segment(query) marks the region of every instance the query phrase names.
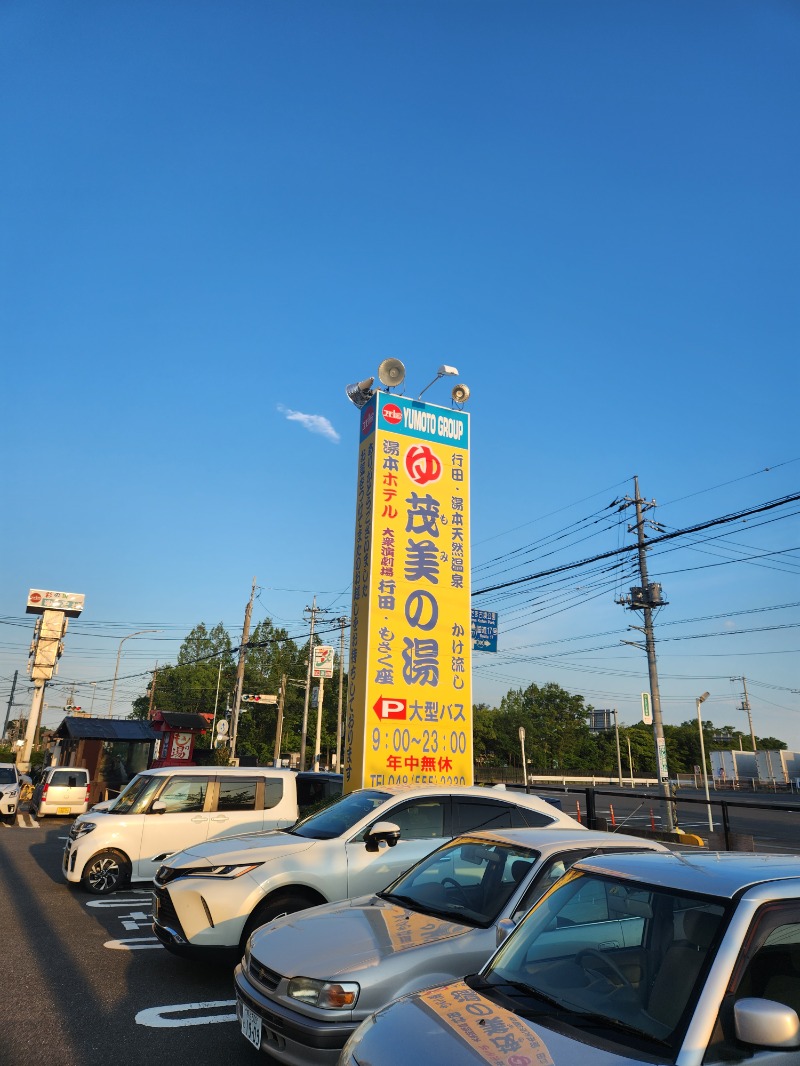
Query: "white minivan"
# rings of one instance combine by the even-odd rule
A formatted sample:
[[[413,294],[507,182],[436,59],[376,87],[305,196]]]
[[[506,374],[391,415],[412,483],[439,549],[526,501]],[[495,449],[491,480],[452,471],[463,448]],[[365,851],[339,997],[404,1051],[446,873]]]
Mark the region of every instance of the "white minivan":
[[[115,800],[96,807],[77,818],[71,827],[63,855],[62,870],[67,881],[80,884],[92,894],[107,894],[131,881],[150,881],[166,855],[214,838],[288,827],[297,821],[306,804],[341,795],[342,776],[323,773],[301,773],[269,767],[176,766],[147,770],[135,776]]]

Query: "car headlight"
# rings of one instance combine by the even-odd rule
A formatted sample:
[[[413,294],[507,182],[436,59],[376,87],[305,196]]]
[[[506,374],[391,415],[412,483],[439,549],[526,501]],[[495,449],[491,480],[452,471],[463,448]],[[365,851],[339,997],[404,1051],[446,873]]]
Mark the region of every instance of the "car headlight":
[[[263,862],[248,864],[234,864],[211,867],[206,866],[194,868],[172,868],[163,866],[157,871],[155,879],[158,884],[165,884],[176,879],[186,877],[209,878],[225,878],[230,879],[237,878],[263,865]]]
[[[76,839],[93,831],[96,829],[96,823],[88,822],[75,822],[70,830],[69,835],[72,839]]]
[[[289,983],[287,991],[290,997],[310,1006],[328,1009],[349,1009],[355,1006],[361,987],[355,982],[325,982],[303,977],[293,978]]]

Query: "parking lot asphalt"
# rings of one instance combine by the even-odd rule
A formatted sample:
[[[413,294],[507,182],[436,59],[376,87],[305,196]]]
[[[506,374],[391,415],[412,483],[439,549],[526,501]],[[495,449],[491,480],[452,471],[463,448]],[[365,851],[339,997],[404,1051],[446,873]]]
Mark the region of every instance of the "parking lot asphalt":
[[[23,811],[14,826],[0,826],[0,927],[4,992],[0,1000],[0,1064],[6,1066],[104,1066],[116,1062],[139,1066],[168,1062],[173,1066],[193,1066],[214,1062],[269,1065],[273,1060],[255,1051],[242,1037],[236,1020],[231,968],[197,966],[173,957],[156,942],[150,929],[151,895],[145,883],[108,897],[94,897],[63,881],[60,870],[61,854],[72,819],[47,818],[38,823]]]

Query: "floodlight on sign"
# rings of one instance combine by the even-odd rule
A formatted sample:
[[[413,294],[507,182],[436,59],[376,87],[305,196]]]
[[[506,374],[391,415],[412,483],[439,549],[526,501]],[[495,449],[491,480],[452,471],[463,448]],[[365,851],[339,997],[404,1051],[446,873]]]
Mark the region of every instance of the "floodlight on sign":
[[[418,397],[419,400],[425,391],[426,391],[437,381],[444,376],[457,376],[459,372],[454,366],[443,364],[439,368],[436,377],[421,392]]]
[[[353,404],[360,409],[364,407],[369,401],[374,393],[372,387],[374,381],[374,377],[370,377],[359,382],[346,386],[346,394]]]
[[[458,384],[452,388],[451,395],[453,402],[461,407],[466,403],[470,395],[470,391],[468,386],[464,384]]]

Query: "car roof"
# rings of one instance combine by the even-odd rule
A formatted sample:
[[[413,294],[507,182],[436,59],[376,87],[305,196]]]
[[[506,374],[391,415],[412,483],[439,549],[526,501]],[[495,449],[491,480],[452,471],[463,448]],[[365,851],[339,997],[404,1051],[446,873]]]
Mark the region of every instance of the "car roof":
[[[463,796],[500,801],[506,799],[520,806],[529,806],[538,810],[545,808],[555,816],[564,816],[564,812],[548,801],[538,796],[520,791],[496,786],[489,787],[477,785],[468,786],[460,785],[377,785],[365,787],[364,791],[384,792],[391,796],[413,795],[417,796],[446,794],[456,796]]]
[[[478,840],[482,842],[494,842],[534,848],[545,855],[575,847],[588,848],[601,848],[639,849],[660,852],[669,852],[668,848],[657,841],[630,835],[558,826],[554,828],[545,827],[484,830],[478,830],[461,834],[458,839]]]
[[[172,765],[174,766],[150,768],[142,771],[140,773],[155,776],[161,776],[178,772],[185,774],[243,774],[253,773],[258,774],[274,774],[284,776],[294,776],[294,772],[286,768],[266,767],[262,766],[252,767],[215,766],[211,765],[204,766],[192,765],[182,766]]]
[[[601,856],[583,859],[576,865],[575,869],[616,876],[630,881],[656,883],[661,887],[686,892],[705,894],[729,899],[754,886],[780,880],[800,878],[800,855],[791,855],[696,851],[655,855],[643,852],[611,856]]]
[[[14,763],[0,763],[0,768],[7,768],[16,769],[16,764]]]

